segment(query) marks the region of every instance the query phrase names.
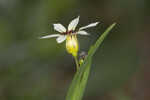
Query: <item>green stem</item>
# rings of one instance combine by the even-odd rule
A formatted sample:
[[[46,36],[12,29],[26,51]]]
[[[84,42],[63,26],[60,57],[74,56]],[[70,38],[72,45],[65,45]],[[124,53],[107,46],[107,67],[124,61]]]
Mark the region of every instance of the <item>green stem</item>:
[[[75,61],[77,70],[79,69],[79,63],[77,57],[78,56],[74,56]]]

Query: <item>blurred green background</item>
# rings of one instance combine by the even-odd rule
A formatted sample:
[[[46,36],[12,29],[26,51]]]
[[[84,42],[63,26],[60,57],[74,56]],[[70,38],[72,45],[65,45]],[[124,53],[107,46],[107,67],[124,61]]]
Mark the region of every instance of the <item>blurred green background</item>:
[[[80,21],[78,27],[86,25],[93,22],[100,21],[100,24],[96,27],[86,30],[92,35],[88,36],[79,36],[80,47],[80,51],[88,51],[89,47],[94,44],[96,40],[106,28],[114,22],[118,23],[116,26],[111,32],[97,52],[94,57],[91,72],[85,94],[83,100],[150,100],[150,59],[150,20],[149,22],[150,14],[150,0],[0,0],[0,100],[65,100],[67,90],[75,72],[75,63],[71,55],[68,54],[65,49],[65,43],[57,44],[55,39],[51,39],[39,40],[38,37],[50,34],[58,33],[53,28],[52,24],[59,22],[66,26],[68,25],[70,21],[80,15]]]

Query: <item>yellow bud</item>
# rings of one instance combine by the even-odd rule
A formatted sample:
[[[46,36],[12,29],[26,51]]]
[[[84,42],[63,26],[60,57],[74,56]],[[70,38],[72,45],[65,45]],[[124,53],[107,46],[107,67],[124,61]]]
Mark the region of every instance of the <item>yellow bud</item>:
[[[79,65],[83,64],[84,60],[82,59],[79,60]]]
[[[78,41],[76,37],[76,35],[68,35],[66,41],[66,46],[67,52],[71,54],[76,57],[78,52],[79,46],[78,45]]]

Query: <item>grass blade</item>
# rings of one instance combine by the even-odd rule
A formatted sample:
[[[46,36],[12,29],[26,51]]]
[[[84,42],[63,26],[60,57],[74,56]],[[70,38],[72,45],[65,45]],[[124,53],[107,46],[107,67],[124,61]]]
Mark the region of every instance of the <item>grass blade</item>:
[[[90,49],[88,53],[88,55],[85,60],[83,64],[82,64],[80,68],[76,73],[73,80],[71,85],[70,86],[69,90],[66,97],[66,100],[81,100],[83,96],[83,95],[87,82],[90,71],[91,66],[92,58],[96,51],[103,41],[108,34],[116,24],[115,22],[114,25],[113,23],[110,27],[109,26],[106,30],[99,38],[96,42]]]

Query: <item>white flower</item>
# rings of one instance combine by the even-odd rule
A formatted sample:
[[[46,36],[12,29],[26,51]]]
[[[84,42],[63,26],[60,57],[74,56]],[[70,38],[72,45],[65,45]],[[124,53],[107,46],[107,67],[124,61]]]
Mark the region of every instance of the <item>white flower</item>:
[[[85,31],[83,30],[85,29],[96,26],[99,22],[92,23],[86,26],[79,28],[80,29],[76,31],[76,29],[75,31],[77,24],[78,26],[79,18],[80,18],[78,15],[78,17],[71,21],[69,25],[68,24],[68,29],[67,29],[62,25],[60,23],[54,24],[53,23],[54,29],[55,30],[61,33],[62,34],[54,34],[41,37],[40,39],[50,38],[55,37],[57,37],[56,41],[59,43],[61,43],[66,40],[67,36],[76,35],[76,34],[85,35],[90,35]]]

